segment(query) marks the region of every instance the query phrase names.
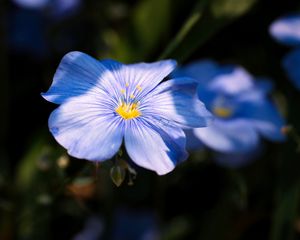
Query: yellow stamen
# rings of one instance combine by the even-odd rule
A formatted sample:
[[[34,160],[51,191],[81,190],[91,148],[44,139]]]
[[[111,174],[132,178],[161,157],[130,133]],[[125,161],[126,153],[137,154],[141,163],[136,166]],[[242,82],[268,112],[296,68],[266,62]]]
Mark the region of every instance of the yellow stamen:
[[[213,112],[216,116],[224,118],[227,118],[231,116],[233,112],[231,109],[222,107],[215,107],[213,110]]]
[[[133,99],[136,97],[132,94],[130,94],[130,98]]]
[[[142,89],[143,88],[139,85],[136,86],[136,87],[138,91],[141,91]]]
[[[140,116],[141,114],[139,110],[138,109],[138,104],[136,103],[127,104],[123,102],[115,109],[115,110],[120,116],[126,120],[136,118]]]
[[[121,93],[124,94],[125,94],[125,89],[121,89]]]
[[[129,85],[130,84],[126,82],[125,86],[128,87]]]

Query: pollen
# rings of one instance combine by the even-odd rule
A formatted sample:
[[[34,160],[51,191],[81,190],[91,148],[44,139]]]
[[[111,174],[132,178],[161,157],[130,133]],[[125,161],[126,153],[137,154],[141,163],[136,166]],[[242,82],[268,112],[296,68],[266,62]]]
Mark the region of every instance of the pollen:
[[[223,107],[216,107],[213,109],[213,113],[217,116],[223,118],[227,118],[231,116],[232,116],[233,112],[231,109]]]
[[[123,102],[114,110],[120,115],[120,116],[126,120],[132,119],[141,116],[141,114],[139,110],[138,109],[138,105],[137,103],[133,103],[127,104]]]
[[[139,85],[137,85],[136,88],[139,92],[140,91],[142,90],[142,87]]]
[[[129,83],[127,81],[125,84],[126,87],[129,87]]]
[[[124,94],[125,94],[126,90],[125,92],[125,89],[121,89],[121,93]]]
[[[130,98],[133,99],[135,98],[135,95],[131,94],[130,93]]]

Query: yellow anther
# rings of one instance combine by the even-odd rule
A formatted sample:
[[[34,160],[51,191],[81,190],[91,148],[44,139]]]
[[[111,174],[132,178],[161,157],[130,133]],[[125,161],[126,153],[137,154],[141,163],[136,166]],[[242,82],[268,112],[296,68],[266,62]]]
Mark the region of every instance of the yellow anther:
[[[217,116],[222,118],[226,118],[230,117],[233,113],[233,111],[231,109],[222,107],[216,107],[213,109],[213,113]]]
[[[125,92],[125,89],[121,89],[121,93],[124,94],[125,94],[126,90]]]
[[[114,110],[120,115],[120,116],[126,120],[136,118],[140,116],[141,114],[139,110],[138,109],[138,105],[137,103],[127,104],[123,102]]]
[[[127,81],[125,85],[127,88],[129,85],[129,83]]]
[[[135,98],[135,95],[131,94],[130,93],[130,98],[133,99]]]
[[[142,90],[142,87],[139,85],[137,85],[136,88],[139,92],[140,91]]]

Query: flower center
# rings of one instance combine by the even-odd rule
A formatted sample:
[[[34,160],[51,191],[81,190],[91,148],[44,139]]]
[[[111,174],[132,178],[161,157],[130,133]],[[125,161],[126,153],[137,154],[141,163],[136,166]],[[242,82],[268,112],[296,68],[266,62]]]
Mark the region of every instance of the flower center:
[[[139,110],[138,109],[138,104],[136,103],[132,103],[128,104],[124,102],[122,102],[115,110],[120,116],[126,120],[136,118],[140,116],[141,114]]]
[[[228,118],[232,116],[234,114],[235,110],[235,105],[234,101],[230,97],[222,96],[218,96],[214,101],[212,105],[212,111],[217,117],[224,118]]]
[[[232,109],[223,107],[214,107],[213,109],[213,113],[217,116],[222,118],[226,118],[230,117],[233,113]]]

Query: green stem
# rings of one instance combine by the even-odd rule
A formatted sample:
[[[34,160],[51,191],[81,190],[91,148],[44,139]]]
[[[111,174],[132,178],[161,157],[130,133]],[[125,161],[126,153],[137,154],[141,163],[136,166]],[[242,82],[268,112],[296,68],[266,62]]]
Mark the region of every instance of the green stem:
[[[202,13],[207,1],[201,1],[196,7],[196,9],[187,20],[184,24],[183,26],[177,34],[174,39],[167,47],[164,52],[160,55],[159,60],[164,59],[168,57],[172,54],[185,38],[191,30],[200,19],[202,15]]]

